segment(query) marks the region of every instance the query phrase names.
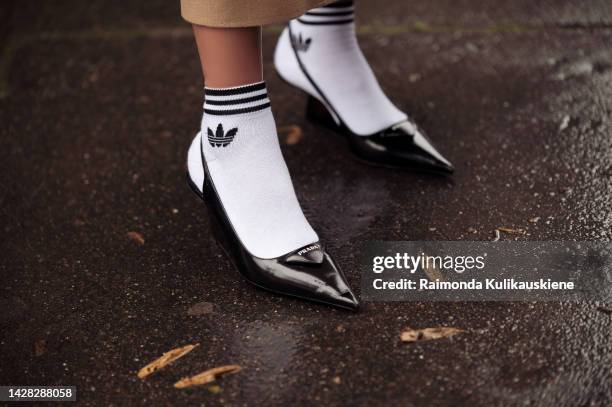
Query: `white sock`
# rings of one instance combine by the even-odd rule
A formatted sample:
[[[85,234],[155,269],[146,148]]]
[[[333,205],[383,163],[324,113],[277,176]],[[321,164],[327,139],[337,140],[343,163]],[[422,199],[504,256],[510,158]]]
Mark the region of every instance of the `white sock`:
[[[232,88],[205,88],[205,100],[201,131],[193,142],[188,155],[188,167],[191,179],[201,189],[204,177],[200,152],[200,137],[204,156],[209,172],[231,223],[242,243],[253,256],[266,259],[278,257],[317,241],[318,237],[304,216],[295,194],[288,170],[282,155],[265,83],[260,83]]]
[[[291,21],[289,25],[298,56],[303,66],[317,87],[313,86],[302,72],[290,42],[291,40],[287,28],[281,37],[275,54],[275,64],[280,75],[288,81],[320,99],[321,91],[337,114],[353,133],[361,135],[370,135],[407,119],[407,116],[393,105],[382,91],[373,73],[358,44],[353,19],[354,7],[352,1],[340,1],[327,6],[311,10],[297,19]]]

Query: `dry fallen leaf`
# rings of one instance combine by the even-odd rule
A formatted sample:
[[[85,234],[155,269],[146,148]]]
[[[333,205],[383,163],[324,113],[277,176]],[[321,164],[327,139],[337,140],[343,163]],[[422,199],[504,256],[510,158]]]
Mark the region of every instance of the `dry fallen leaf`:
[[[566,129],[570,123],[570,119],[571,119],[569,115],[565,115],[562,119],[561,124],[560,122],[559,130],[560,132]]]
[[[207,384],[212,382],[216,380],[216,377],[225,374],[230,374],[239,372],[242,368],[238,365],[227,365],[225,366],[217,367],[203,372],[191,377],[184,378],[175,383],[174,386],[176,388],[184,388],[199,385]]]
[[[428,263],[424,265],[423,270],[425,274],[426,274],[430,281],[444,281],[444,278],[441,272],[436,268],[435,264],[429,264],[429,262],[426,262]]]
[[[127,237],[140,245],[143,245],[145,242],[143,237],[140,233],[132,231],[131,231],[127,233]]]
[[[221,392],[221,388],[220,386],[216,384],[212,384],[212,385],[208,387],[208,391],[214,394]]]
[[[284,137],[285,144],[290,145],[294,145],[300,142],[302,138],[302,131],[300,127],[296,125],[289,125],[287,126],[283,126],[278,128],[278,133]]]
[[[161,369],[166,366],[190,352],[196,347],[200,345],[198,343],[194,345],[187,345],[180,348],[174,349],[164,353],[162,356],[139,370],[138,375],[139,379],[143,379],[150,375],[156,371]]]
[[[401,342],[415,342],[439,339],[455,335],[464,331],[460,329],[451,327],[438,327],[434,328],[417,329],[417,330],[408,328],[405,331],[401,333]]]
[[[525,234],[525,231],[522,229],[514,229],[506,227],[498,227],[497,229],[498,231],[510,234]]]
[[[37,340],[34,344],[34,355],[38,357],[44,355],[46,352],[46,341],[43,339],[39,340]]]
[[[201,302],[193,305],[187,310],[187,314],[191,316],[199,316],[208,314],[212,313],[214,309],[214,305],[212,303],[206,302]]]

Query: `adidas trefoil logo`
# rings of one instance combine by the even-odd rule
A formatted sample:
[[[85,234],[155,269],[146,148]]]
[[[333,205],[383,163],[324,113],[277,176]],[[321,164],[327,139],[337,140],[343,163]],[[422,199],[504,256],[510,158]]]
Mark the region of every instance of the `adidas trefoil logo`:
[[[297,38],[293,35],[291,35],[291,41],[293,46],[297,51],[301,51],[306,52],[311,44],[312,40],[311,38],[304,39],[301,32],[297,37]]]
[[[207,130],[209,144],[213,147],[225,147],[229,145],[233,140],[237,133],[238,129],[234,127],[225,133],[223,127],[220,122],[216,129],[216,131],[214,134],[209,126]]]

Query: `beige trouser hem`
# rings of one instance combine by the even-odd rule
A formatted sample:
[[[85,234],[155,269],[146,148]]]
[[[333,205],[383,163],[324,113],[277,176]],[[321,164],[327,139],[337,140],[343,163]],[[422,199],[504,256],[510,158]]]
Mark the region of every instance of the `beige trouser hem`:
[[[181,13],[183,18],[193,24],[214,27],[249,27],[284,22],[303,14],[308,10],[335,1],[333,0],[181,0]]]

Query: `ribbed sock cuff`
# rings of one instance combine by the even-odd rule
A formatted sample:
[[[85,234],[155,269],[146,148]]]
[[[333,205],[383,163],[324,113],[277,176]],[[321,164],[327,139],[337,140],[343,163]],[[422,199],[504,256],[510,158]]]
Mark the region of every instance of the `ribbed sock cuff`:
[[[300,23],[310,25],[335,25],[352,23],[354,20],[354,6],[353,1],[339,1],[326,6],[310,10],[297,19]]]
[[[270,107],[270,103],[265,82],[257,83],[237,87],[223,88],[215,88],[205,87],[205,92],[204,110],[205,114],[214,115],[234,115],[254,112],[265,109]]]

